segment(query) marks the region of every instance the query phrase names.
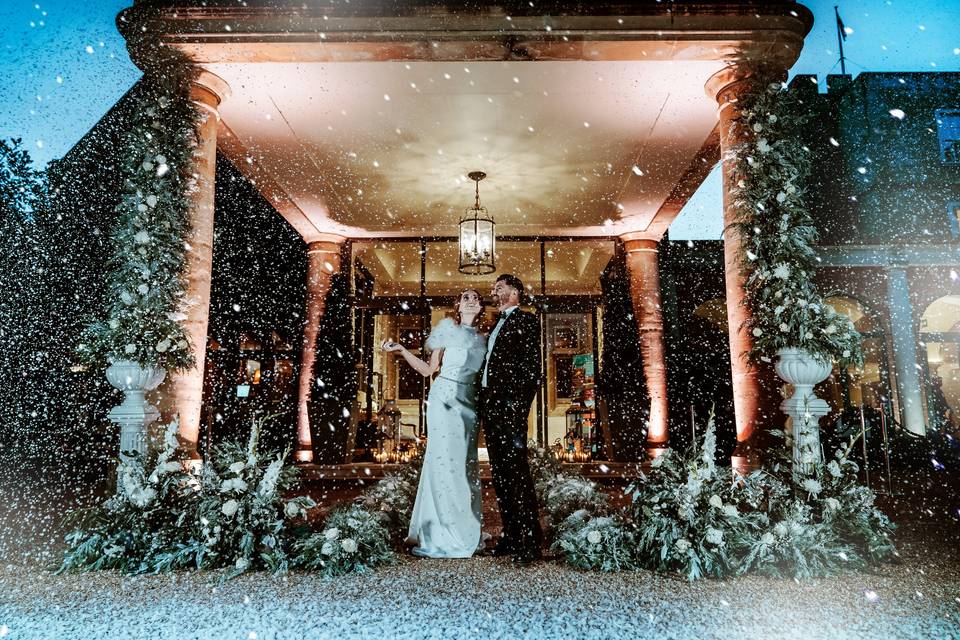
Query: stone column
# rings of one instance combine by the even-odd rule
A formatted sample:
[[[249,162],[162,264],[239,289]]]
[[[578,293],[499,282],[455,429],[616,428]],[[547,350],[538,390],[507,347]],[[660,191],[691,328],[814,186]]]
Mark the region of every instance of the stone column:
[[[921,381],[917,367],[918,361],[917,338],[914,329],[914,318],[906,269],[902,267],[887,268],[887,303],[889,308],[890,322],[894,359],[894,371],[899,401],[899,410],[901,423],[908,431],[920,435],[925,435],[925,422],[921,396]]]
[[[632,305],[639,333],[644,376],[650,400],[650,411],[646,447],[649,459],[664,453],[668,446],[668,409],[666,363],[663,334],[658,256],[658,245],[655,240],[633,237],[631,233],[622,236],[630,282]]]
[[[195,367],[180,373],[172,375],[162,389],[165,407],[171,407],[179,420],[179,435],[185,452],[194,460],[199,460],[197,449],[200,428],[211,283],[217,131],[220,118],[218,108],[221,102],[230,95],[229,87],[221,78],[202,70],[191,90],[191,99],[200,110],[201,121],[198,127],[199,141],[194,153],[193,173],[196,184],[192,193],[189,213],[191,233],[187,240],[186,293],[181,311],[187,316],[184,325],[195,360]]]
[[[332,276],[340,271],[341,266],[340,253],[344,238],[337,236],[331,236],[326,239],[310,243],[307,248],[307,268],[305,320],[298,394],[298,413],[296,462],[311,462],[313,458],[308,408],[314,377],[313,367],[316,357],[316,342],[319,331],[320,322],[324,312],[326,296],[330,288]]]
[[[705,89],[710,97],[717,99],[723,179],[725,290],[731,358],[732,387],[735,415],[737,444],[732,457],[732,465],[737,472],[745,472],[759,465],[759,454],[753,437],[760,423],[763,390],[758,369],[748,359],[746,354],[752,349],[752,337],[749,331],[741,328],[750,315],[750,311],[743,303],[745,296],[745,278],[741,275],[739,262],[740,236],[728,226],[736,220],[732,194],[733,176],[732,150],[741,142],[740,133],[732,122],[738,116],[737,99],[752,88],[751,68],[735,64],[715,74],[707,81]]]

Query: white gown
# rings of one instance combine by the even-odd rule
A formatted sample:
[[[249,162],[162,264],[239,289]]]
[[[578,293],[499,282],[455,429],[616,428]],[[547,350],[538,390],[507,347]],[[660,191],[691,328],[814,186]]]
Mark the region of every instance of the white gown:
[[[411,551],[415,555],[434,558],[469,558],[479,548],[481,539],[481,496],[477,453],[478,437],[476,407],[478,374],[486,351],[486,339],[470,327],[458,325],[448,317],[437,324],[426,343],[429,350],[444,348],[440,372],[432,382],[427,403],[427,447],[408,533],[408,543],[418,545]]]

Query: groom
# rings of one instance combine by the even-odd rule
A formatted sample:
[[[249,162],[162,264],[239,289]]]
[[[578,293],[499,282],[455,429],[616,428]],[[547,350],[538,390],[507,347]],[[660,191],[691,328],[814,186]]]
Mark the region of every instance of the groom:
[[[540,559],[543,537],[539,522],[539,511],[527,456],[527,416],[540,382],[541,365],[540,324],[536,316],[518,308],[524,289],[521,281],[513,275],[503,274],[498,277],[491,291],[492,300],[499,310],[499,318],[488,339],[486,356],[482,371],[479,411],[489,455],[495,492],[503,526],[502,539],[491,552],[494,556],[511,556],[514,563],[524,566]]]

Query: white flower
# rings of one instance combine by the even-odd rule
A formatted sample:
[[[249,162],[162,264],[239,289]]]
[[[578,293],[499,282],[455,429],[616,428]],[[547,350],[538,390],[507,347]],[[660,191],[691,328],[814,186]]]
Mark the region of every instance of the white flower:
[[[759,123],[755,123],[752,128],[754,132],[760,132],[763,130],[763,126]]]
[[[247,490],[247,483],[240,478],[232,478],[222,482],[220,490],[222,492],[227,492],[232,490],[240,492]]]
[[[123,303],[127,305],[132,305],[135,299],[132,294],[126,291],[120,293],[120,298]]]
[[[829,510],[835,510],[840,507],[840,503],[837,499],[830,497],[825,499],[826,505]]]
[[[792,194],[796,193],[797,189],[794,185],[790,184],[787,184],[785,188],[785,189],[787,193],[792,195]]]
[[[149,291],[150,290],[149,285],[145,283],[142,283],[138,286],[137,291],[142,295],[146,295]]]
[[[161,465],[160,470],[165,473],[170,473],[175,472],[181,469],[181,463],[176,461],[169,461]]]
[[[812,478],[806,478],[802,483],[803,488],[810,494],[815,495],[819,493],[822,489],[821,484],[816,480]]]
[[[755,328],[754,328],[752,332],[755,337],[760,337],[763,333],[762,328],[761,330],[759,327]]]
[[[357,520],[353,518],[348,518],[347,521],[347,525],[355,529],[360,527],[361,523]]]
[[[682,554],[687,552],[690,548],[691,544],[688,540],[684,539],[680,539],[676,541],[675,546],[678,552]]]
[[[831,460],[827,465],[827,469],[832,476],[838,478],[842,475],[842,472],[840,466],[836,460]]]
[[[731,504],[727,504],[723,506],[723,512],[726,517],[731,518],[736,518],[739,514],[737,509],[735,505]]]
[[[767,545],[772,544],[775,540],[774,535],[769,532],[765,532],[760,540],[761,543]]]
[[[710,497],[709,502],[710,505],[716,508],[722,508],[723,504],[722,498],[715,494]]]
[[[844,358],[848,358],[852,355],[851,354],[850,350],[844,350],[842,353],[842,357]]]
[[[814,338],[813,333],[808,331],[805,335],[804,337],[809,340]]]
[[[149,233],[145,230],[141,230],[135,234],[134,239],[135,243],[140,244],[146,244],[151,241],[151,237]]]
[[[245,463],[241,461],[233,462],[229,467],[229,471],[236,474],[243,470],[245,466]]]
[[[789,279],[791,272],[790,268],[787,264],[781,263],[776,266],[773,271],[773,275],[778,278],[785,280]]]
[[[138,347],[134,344],[128,344],[124,346],[124,350],[125,354],[132,354],[136,352]]]
[[[239,501],[232,499],[224,503],[221,508],[222,513],[228,517],[235,515],[239,507]]]
[[[355,553],[358,548],[356,541],[351,538],[346,538],[341,541],[341,546],[346,553]]]
[[[146,203],[150,208],[154,208],[158,203],[158,199],[156,195],[151,194],[146,197]]]
[[[163,177],[169,170],[169,166],[165,163],[161,163],[157,168],[156,173],[157,177]]]
[[[723,545],[723,532],[720,530],[712,527],[708,527],[707,529],[705,538],[708,543],[715,545]]]
[[[777,193],[776,199],[778,203],[783,203],[786,199],[786,193],[782,191],[781,191]]]
[[[783,522],[779,522],[774,526],[774,531],[777,536],[782,537],[787,533],[787,526]]]
[[[334,543],[330,541],[325,541],[321,548],[321,553],[324,555],[330,555],[334,552],[335,547]]]
[[[108,323],[108,326],[112,329],[116,329],[118,328],[120,324],[118,320],[114,319],[110,319]]]
[[[766,139],[762,138],[758,141],[757,146],[758,150],[762,153],[768,153],[772,148]]]
[[[165,156],[161,154],[160,154],[155,157],[156,162],[160,164],[167,162],[167,160]]]
[[[772,123],[776,123],[778,119],[776,115],[772,114],[771,113],[768,117],[768,122]]]
[[[300,512],[300,508],[297,503],[293,501],[288,501],[284,508],[285,514],[289,517],[293,517],[297,516]]]
[[[153,163],[149,161],[143,161],[142,166],[143,170],[147,171],[151,171],[154,167]]]
[[[337,539],[340,533],[338,528],[331,528],[324,531],[324,535],[326,539],[331,541]]]
[[[784,333],[788,333],[790,329],[789,325],[785,323],[781,323],[779,326],[780,331]]]
[[[587,540],[592,544],[597,544],[601,541],[602,537],[601,532],[595,529],[590,531],[587,535]]]
[[[746,256],[747,256],[749,260],[754,261],[758,258],[757,254],[749,250],[746,251]]]

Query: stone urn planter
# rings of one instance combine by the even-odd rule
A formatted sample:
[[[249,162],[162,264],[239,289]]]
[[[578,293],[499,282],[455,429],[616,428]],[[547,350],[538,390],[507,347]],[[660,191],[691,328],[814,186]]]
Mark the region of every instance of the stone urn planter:
[[[793,441],[793,473],[795,478],[811,474],[822,459],[819,434],[819,420],[830,412],[827,402],[813,394],[813,387],[827,378],[832,371],[832,363],[801,349],[791,348],[782,348],[777,352],[776,373],[785,381],[794,386],[794,394],[780,404],[780,409],[791,418]]]
[[[144,394],[154,389],[164,380],[166,373],[164,369],[152,367],[143,368],[139,364],[129,361],[112,362],[106,371],[106,377],[111,385],[125,394],[123,402],[111,410],[107,417],[121,426],[120,453],[122,458],[126,452],[139,452],[146,455],[147,447],[147,427],[159,418],[160,414],[157,408],[147,403]]]

